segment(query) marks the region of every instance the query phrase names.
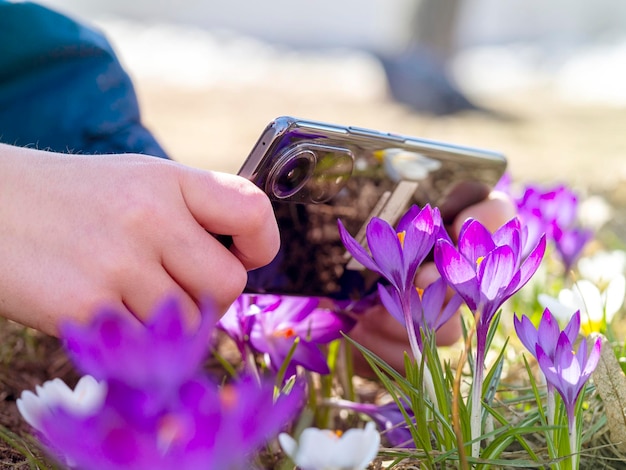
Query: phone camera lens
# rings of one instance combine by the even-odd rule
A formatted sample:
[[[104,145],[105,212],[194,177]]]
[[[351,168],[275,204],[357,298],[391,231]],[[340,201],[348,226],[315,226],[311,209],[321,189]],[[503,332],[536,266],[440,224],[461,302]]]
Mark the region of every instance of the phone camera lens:
[[[307,182],[313,173],[315,166],[315,157],[314,153],[308,150],[304,150],[291,155],[286,155],[282,162],[272,173],[268,181],[271,186],[271,192],[276,198],[283,199],[289,198],[297,193]]]

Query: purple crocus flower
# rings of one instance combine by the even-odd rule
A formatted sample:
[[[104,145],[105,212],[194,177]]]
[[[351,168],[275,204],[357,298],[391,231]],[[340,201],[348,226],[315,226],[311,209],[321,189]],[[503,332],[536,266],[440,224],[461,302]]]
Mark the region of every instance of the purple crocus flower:
[[[229,308],[226,313],[219,321],[217,326],[225,332],[234,341],[243,357],[247,355],[250,338],[250,333],[255,320],[256,314],[262,312],[266,309],[272,310],[277,305],[281,303],[281,297],[276,295],[263,295],[241,294]]]
[[[58,400],[50,406],[39,409],[37,425],[44,443],[51,453],[72,468],[85,468],[103,470],[123,468],[143,469],[250,468],[249,461],[251,454],[292,420],[301,409],[304,389],[298,381],[289,393],[275,396],[274,384],[244,375],[240,381],[220,386],[209,379],[202,367],[215,317],[211,309],[203,309],[200,325],[193,332],[185,327],[182,311],[175,300],[169,299],[162,303],[144,326],[130,320],[127,315],[111,310],[100,311],[88,325],[67,324],[62,327],[62,333],[70,356],[77,367],[102,381],[105,396],[92,407],[68,406],[66,401]]]
[[[578,203],[578,199],[575,193],[569,188],[563,185],[559,185],[551,189],[546,190],[534,185],[527,185],[523,195],[517,201],[518,208],[523,211],[531,211],[545,223],[548,232],[551,226],[562,227],[570,227],[576,224]]]
[[[91,375],[97,380],[105,380],[109,382],[120,382],[138,389],[150,389],[159,391],[166,400],[168,391],[198,374],[199,368],[211,345],[210,339],[217,317],[211,308],[203,307],[201,314],[200,324],[193,331],[185,325],[179,303],[173,298],[169,298],[160,304],[144,325],[139,324],[127,315],[111,309],[104,309],[97,313],[91,323],[85,324],[67,323],[61,326],[61,334],[65,343],[65,347],[72,361],[81,372]]]
[[[539,345],[547,356],[554,360],[558,339],[561,333],[558,323],[548,308],[546,308],[537,327],[535,327],[528,317],[524,315],[519,320],[517,316],[514,316],[514,327],[519,339],[529,352],[536,358],[537,356],[537,346]],[[579,334],[581,323],[580,311],[577,311],[571,318],[563,331],[572,345],[574,344]]]
[[[556,353],[558,339],[561,333],[559,325],[556,319],[552,314],[549,309],[546,308],[539,323],[538,327],[535,327],[528,317],[524,315],[519,320],[517,316],[514,316],[514,327],[519,339],[529,352],[537,359],[537,347],[540,346],[542,350],[550,359],[554,360]],[[577,311],[570,319],[563,332],[567,337],[571,344],[574,344],[579,334],[581,323],[580,311]],[[551,382],[547,382],[547,398],[548,416],[549,424],[554,424],[555,401],[554,394],[554,387]]]
[[[197,378],[181,384],[168,402],[149,416],[129,412],[124,393],[109,393],[103,406],[93,414],[86,415],[61,407],[52,410],[42,418],[42,430],[48,445],[55,454],[75,468],[88,468],[102,470],[125,468],[144,469],[178,469],[217,468],[248,469],[251,454],[289,423],[301,408],[303,390],[298,384],[289,395],[281,395],[275,402],[273,383],[258,384],[256,379],[245,377],[240,382],[219,387],[207,379]]]
[[[378,291],[382,302],[390,312],[406,326],[408,338],[415,361],[421,363],[421,343],[415,321],[421,314],[421,300],[414,286],[414,279],[418,268],[431,250],[438,236],[446,236],[439,210],[426,205],[421,209],[417,206],[412,206],[400,220],[396,230],[385,220],[376,217],[372,218],[366,229],[367,242],[371,257],[364,247],[351,236],[340,221],[338,221],[340,236],[344,245],[354,258],[366,268],[380,275],[390,281],[391,289],[387,290],[379,284]],[[424,374],[425,385],[433,403],[437,406],[437,399],[430,372],[427,365]]]
[[[464,223],[460,231],[457,249],[448,239],[440,238],[435,245],[435,263],[442,276],[463,299],[474,314],[476,321],[476,354],[472,392],[471,419],[472,456],[477,457],[480,448],[481,422],[481,399],[487,338],[492,319],[503,303],[524,286],[539,267],[546,248],[545,236],[541,237],[538,243],[524,260],[523,255],[525,239],[518,218],[513,218],[492,234],[477,220],[469,219]]]
[[[538,363],[546,379],[559,393],[564,403],[568,419],[568,425],[570,448],[572,456],[572,468],[577,468],[577,457],[579,448],[575,409],[577,401],[589,378],[599,362],[601,350],[601,338],[597,338],[589,353],[587,340],[583,340],[576,351],[566,332],[561,332],[558,339],[553,359],[544,351],[540,345],[536,346]]]
[[[413,283],[418,267],[424,260],[432,248],[436,237],[440,233],[442,225],[441,217],[438,209],[427,205],[421,209],[415,205],[411,207],[399,222],[397,230],[384,220],[376,217],[372,218],[366,229],[366,237],[371,256],[348,232],[339,219],[338,224],[342,242],[355,259],[368,269],[377,273],[385,278],[400,292],[406,292],[413,288]]]
[[[579,258],[585,247],[594,235],[591,230],[579,227],[564,228],[558,227],[554,227],[552,232],[556,250],[560,257],[564,265],[565,272],[569,272]]]
[[[468,306],[477,316],[477,334],[486,336],[487,330],[495,314],[505,301],[525,285],[539,267],[545,252],[546,244],[544,235],[524,260],[522,255],[524,240],[519,220],[515,217],[492,234],[481,223],[474,219],[468,219],[463,225],[460,231],[457,249],[448,239],[440,238],[435,245],[435,263],[440,273],[464,300]]]
[[[372,218],[366,229],[367,244],[372,256],[348,233],[342,223],[338,221],[339,231],[343,244],[356,260],[368,269],[381,275],[390,282],[391,289],[387,290],[380,284],[378,290],[382,302],[392,315],[407,327],[408,337],[414,356],[419,363],[421,356],[420,341],[418,337],[415,316],[419,316],[421,311],[421,300],[414,287],[414,279],[418,268],[431,250],[437,237],[445,234],[439,209],[427,205],[421,209],[417,206],[412,206],[399,221],[397,229],[393,228],[389,223],[376,217]]]
[[[461,296],[457,292],[446,303],[446,296],[448,288],[448,284],[443,278],[439,278],[423,290],[415,288],[408,292],[410,308],[416,331],[423,331],[428,335],[435,332],[451,319],[463,303]],[[402,299],[395,289],[379,284],[379,294],[381,302],[394,318],[402,324],[406,324],[403,310]],[[422,349],[421,335],[417,335],[417,341]]]
[[[326,358],[318,346],[342,337],[342,332],[347,333],[354,324],[354,319],[328,309],[318,308],[319,299],[315,298],[286,296],[263,296],[255,295],[247,299],[248,294],[242,294],[244,298],[234,304],[220,321],[220,327],[230,334],[236,330],[234,318],[245,323],[246,336],[237,336],[240,341],[246,341],[253,351],[265,354],[269,365],[275,371],[279,370],[293,346],[295,339],[300,338],[287,369],[286,377],[293,375],[297,365],[321,374],[329,374]]]
[[[562,184],[551,189],[545,190],[533,185],[528,185],[523,194],[517,201],[519,217],[528,228],[530,240],[538,240],[542,233],[545,233],[548,239],[553,241],[564,265],[566,272],[570,269],[579,257],[583,249],[592,236],[592,231],[577,227],[578,205],[578,198],[572,190]]]
[[[577,352],[565,331],[560,333],[553,358],[548,355],[538,343],[536,347],[538,363],[548,382],[554,386],[562,397],[570,419],[575,419],[574,408],[583,387],[597,366],[600,357],[601,343],[601,338],[597,338],[589,354],[587,341],[582,341]]]

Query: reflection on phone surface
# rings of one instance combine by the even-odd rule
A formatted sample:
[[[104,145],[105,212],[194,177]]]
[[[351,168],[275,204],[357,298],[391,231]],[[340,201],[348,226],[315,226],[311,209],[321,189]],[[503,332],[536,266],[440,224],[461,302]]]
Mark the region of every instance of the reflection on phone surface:
[[[272,199],[281,235],[281,250],[271,265],[249,272],[248,292],[320,296],[340,298],[358,298],[375,287],[377,278],[348,256],[339,238],[336,220],[341,219],[348,231],[360,241],[364,239],[365,227],[372,216],[380,217],[394,225],[412,204],[423,205],[427,203],[440,208],[445,223],[450,223],[460,210],[485,198],[504,171],[507,162],[502,155],[487,151],[357,128],[352,128],[285,117],[276,120],[268,126],[239,172],[260,186]]]

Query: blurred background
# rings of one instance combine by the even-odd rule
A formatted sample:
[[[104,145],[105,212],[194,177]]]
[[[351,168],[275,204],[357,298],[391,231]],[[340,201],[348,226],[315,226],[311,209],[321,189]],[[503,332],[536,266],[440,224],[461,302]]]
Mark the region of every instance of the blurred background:
[[[508,155],[513,180],[569,184],[583,191],[600,191],[619,195],[626,172],[626,2],[619,0],[572,1],[568,0],[355,0],[300,2],[285,0],[245,1],[182,0],[175,2],[152,0],[45,0],[40,2],[100,28],[106,33],[135,82],[146,123],[175,159],[202,168],[236,172],[267,122],[280,114],[370,128],[497,150]]]

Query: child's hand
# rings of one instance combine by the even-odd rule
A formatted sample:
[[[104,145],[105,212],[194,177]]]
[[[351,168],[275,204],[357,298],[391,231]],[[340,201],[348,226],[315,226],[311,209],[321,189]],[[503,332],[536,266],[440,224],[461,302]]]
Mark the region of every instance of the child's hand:
[[[0,145],[0,315],[54,335],[63,318],[85,319],[103,304],[126,310],[141,322],[164,296],[172,293],[182,300],[192,323],[197,319],[199,302],[210,298],[222,312],[236,299],[247,283],[247,270],[262,266],[272,260],[279,248],[279,234],[270,201],[252,182],[236,176],[197,170],[163,159],[132,154],[91,156],[69,155]],[[223,246],[211,233],[232,236],[233,243],[230,249]]]

